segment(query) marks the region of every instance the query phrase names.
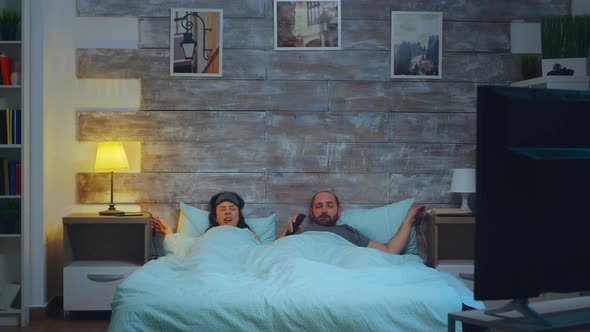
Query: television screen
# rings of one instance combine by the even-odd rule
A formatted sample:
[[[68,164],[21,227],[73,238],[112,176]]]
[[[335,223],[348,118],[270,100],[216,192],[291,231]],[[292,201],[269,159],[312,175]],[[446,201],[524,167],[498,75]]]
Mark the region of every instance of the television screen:
[[[524,299],[537,296],[544,292],[572,292],[590,289],[590,214],[584,209],[590,205],[590,92],[526,88],[480,86],[477,92],[476,203],[476,226],[474,276],[474,293],[477,300],[512,299]]]

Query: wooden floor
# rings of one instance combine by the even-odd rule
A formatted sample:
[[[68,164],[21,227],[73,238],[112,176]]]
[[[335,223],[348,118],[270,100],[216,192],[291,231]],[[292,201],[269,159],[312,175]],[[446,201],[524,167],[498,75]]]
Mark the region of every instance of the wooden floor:
[[[0,332],[76,332],[80,331],[89,332],[103,332],[107,330],[110,319],[109,315],[104,313],[83,313],[85,314],[71,315],[67,318],[63,318],[63,314],[60,314],[42,321],[31,322],[27,327],[0,327]]]

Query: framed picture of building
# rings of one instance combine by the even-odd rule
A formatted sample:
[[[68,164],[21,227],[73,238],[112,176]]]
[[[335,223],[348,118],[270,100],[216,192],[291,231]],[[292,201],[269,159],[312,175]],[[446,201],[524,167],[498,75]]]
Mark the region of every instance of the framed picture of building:
[[[223,9],[206,9],[172,8],[170,19],[170,76],[222,77]]]
[[[391,46],[391,78],[442,79],[442,12],[406,12],[392,11]]]
[[[275,50],[337,50],[341,49],[341,11],[340,0],[298,1],[274,0],[274,40]]]

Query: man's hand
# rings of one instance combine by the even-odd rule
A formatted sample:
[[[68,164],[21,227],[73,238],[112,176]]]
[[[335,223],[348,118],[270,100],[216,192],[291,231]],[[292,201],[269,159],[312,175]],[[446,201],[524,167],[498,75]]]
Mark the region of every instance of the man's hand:
[[[152,217],[151,223],[152,227],[157,231],[155,232],[166,235],[169,235],[173,233],[172,230],[163,220],[158,217]]]
[[[286,228],[286,234],[290,234],[293,233],[294,224],[299,214],[295,215],[294,215],[288,220]],[[298,234],[302,232],[304,227],[301,223],[295,233]]]
[[[412,226],[418,218],[419,217],[423,216],[425,212],[425,205],[421,204],[413,204],[408,211],[408,212],[404,221],[404,223],[408,223]]]
[[[293,225],[297,218],[298,214],[291,216],[287,223],[285,230],[276,237],[276,239],[279,239],[293,232]],[[296,233],[297,234],[301,233],[303,230],[304,226],[302,225],[300,225]]]

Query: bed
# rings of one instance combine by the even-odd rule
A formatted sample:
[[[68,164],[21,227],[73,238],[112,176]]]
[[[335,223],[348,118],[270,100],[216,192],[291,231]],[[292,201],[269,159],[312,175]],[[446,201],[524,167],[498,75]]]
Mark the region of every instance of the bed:
[[[185,205],[184,210],[185,220],[179,220],[179,229],[184,231],[166,237],[166,255],[156,260],[151,261],[135,272],[118,287],[112,302],[112,313],[109,331],[257,331],[318,331],[322,330],[347,331],[447,331],[447,313],[461,311],[463,303],[482,309],[481,303],[473,301],[473,294],[461,281],[448,274],[426,267],[419,256],[410,252],[399,255],[392,255],[373,249],[357,247],[337,235],[324,232],[309,232],[272,241],[273,236],[257,241],[250,230],[231,227],[217,227],[196,236],[187,231],[189,222],[185,217],[192,212]],[[258,234],[263,233],[261,220],[256,220],[258,227],[252,227]],[[246,219],[248,225],[255,225],[254,221]]]

